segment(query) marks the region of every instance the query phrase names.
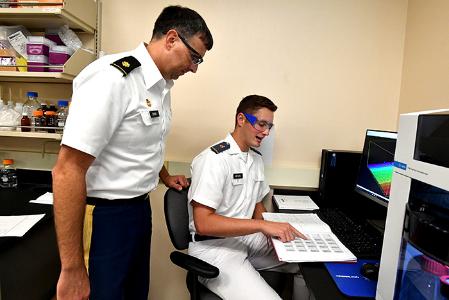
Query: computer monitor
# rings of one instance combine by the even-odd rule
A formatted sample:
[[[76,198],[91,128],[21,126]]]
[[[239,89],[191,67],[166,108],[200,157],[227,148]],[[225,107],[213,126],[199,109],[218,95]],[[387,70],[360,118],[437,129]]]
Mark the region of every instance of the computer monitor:
[[[355,191],[359,194],[381,205],[386,207],[388,204],[390,193],[391,184],[393,172],[394,156],[396,145],[397,133],[377,130],[367,130],[358,175],[356,181]]]

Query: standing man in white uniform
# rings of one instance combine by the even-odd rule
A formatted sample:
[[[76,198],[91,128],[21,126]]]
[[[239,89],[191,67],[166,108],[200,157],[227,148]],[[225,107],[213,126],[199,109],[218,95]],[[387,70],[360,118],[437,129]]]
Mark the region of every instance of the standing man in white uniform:
[[[170,91],[174,80],[189,71],[195,73],[207,50],[212,49],[213,39],[204,19],[193,10],[178,6],[165,7],[156,21],[151,41],[140,45],[133,51],[102,57],[85,68],[74,81],[72,101],[56,165],[53,170],[54,214],[61,264],[61,272],[57,287],[57,300],[72,299],[118,299],[147,300],[149,284],[149,261],[151,241],[151,209],[148,193],[156,187],[160,178],[166,186],[180,189],[188,185],[184,176],[170,176],[164,166],[165,139],[169,131],[171,118]]]
[[[256,270],[274,270],[299,274],[298,264],[286,264],[278,261],[268,237],[276,237],[285,243],[298,237],[305,238],[301,233],[288,223],[269,222],[262,219],[262,213],[266,211],[262,201],[269,192],[269,187],[264,179],[264,168],[261,154],[251,147],[259,147],[262,141],[269,133],[273,125],[274,112],[278,109],[272,101],[263,96],[253,95],[244,98],[240,103],[236,111],[234,131],[222,141],[201,153],[194,159],[191,167],[192,181],[188,194],[189,206],[190,231],[192,236],[188,251],[192,255],[212,264],[220,270],[219,277],[212,279],[203,279],[203,283],[212,291],[222,298],[234,300],[243,299],[271,300],[280,298],[259,274]],[[295,279],[294,299],[307,299],[309,295],[302,278],[298,274]]]

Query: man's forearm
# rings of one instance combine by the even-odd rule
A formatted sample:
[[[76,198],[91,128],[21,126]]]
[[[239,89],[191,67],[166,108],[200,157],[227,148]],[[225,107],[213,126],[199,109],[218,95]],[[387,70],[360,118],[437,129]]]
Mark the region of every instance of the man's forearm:
[[[164,167],[166,166],[162,166],[162,167],[159,173],[159,176],[163,183],[166,185],[166,181],[167,177],[169,177],[170,176],[168,170]]]
[[[263,215],[262,214],[267,211],[262,201],[256,204],[255,209],[253,214],[253,218],[262,220],[263,219]]]
[[[262,231],[263,220],[247,219],[243,219],[231,218],[215,214],[211,214],[200,223],[195,222],[196,229],[198,234],[205,235],[226,237],[239,236],[246,235]]]
[[[63,166],[58,166],[53,171],[54,212],[56,230],[62,269],[66,269],[79,268],[84,266],[83,255],[83,242],[82,244],[86,190],[84,173],[78,170],[74,170]]]

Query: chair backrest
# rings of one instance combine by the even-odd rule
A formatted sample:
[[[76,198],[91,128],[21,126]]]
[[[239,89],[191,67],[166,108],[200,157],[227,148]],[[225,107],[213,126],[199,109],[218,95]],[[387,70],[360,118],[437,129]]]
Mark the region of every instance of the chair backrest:
[[[184,189],[180,191],[178,191],[170,187],[166,192],[164,196],[164,211],[166,223],[170,238],[172,243],[175,248],[179,250],[183,250],[188,248],[189,238],[189,227],[188,204],[188,199],[187,197],[188,189]]]

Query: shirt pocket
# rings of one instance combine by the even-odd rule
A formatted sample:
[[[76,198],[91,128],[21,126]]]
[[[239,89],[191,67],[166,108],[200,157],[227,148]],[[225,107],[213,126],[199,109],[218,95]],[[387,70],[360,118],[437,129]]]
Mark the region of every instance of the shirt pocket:
[[[264,185],[265,177],[263,172],[258,172],[254,174],[253,174],[251,182],[252,186],[252,199],[256,201],[257,201],[261,200],[261,195],[259,194],[263,192],[262,189]]]
[[[236,179],[232,179],[231,181],[233,186],[235,187],[239,185],[243,185],[244,181],[243,182],[243,178],[240,178]]]

